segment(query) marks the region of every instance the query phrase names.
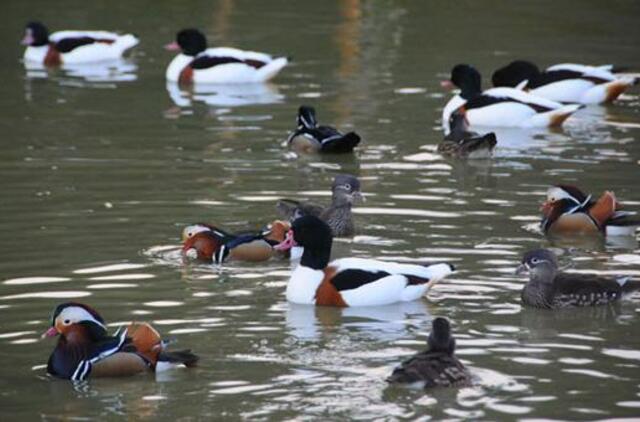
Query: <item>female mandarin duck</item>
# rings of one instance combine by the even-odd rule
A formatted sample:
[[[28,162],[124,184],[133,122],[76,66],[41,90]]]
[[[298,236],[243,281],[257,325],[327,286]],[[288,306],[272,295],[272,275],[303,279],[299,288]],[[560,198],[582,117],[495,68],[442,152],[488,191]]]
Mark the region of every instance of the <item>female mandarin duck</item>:
[[[276,220],[264,230],[258,233],[231,234],[211,225],[199,224],[188,226],[182,232],[183,244],[182,252],[185,256],[193,259],[220,264],[229,258],[237,260],[256,262],[268,260],[276,253],[272,247],[283,241],[290,226],[288,222]]]
[[[104,31],[60,31],[50,34],[45,26],[39,22],[29,22],[26,27],[22,44],[27,46],[24,55],[24,61],[43,64],[49,66],[53,66],[65,64],[76,64],[97,62],[117,59],[122,57],[125,52],[138,44],[140,40],[131,34],[120,34]]]
[[[275,58],[266,54],[226,47],[216,48],[207,48],[207,41],[203,33],[195,29],[184,29],[177,33],[176,41],[165,46],[166,49],[173,51],[181,51],[171,62],[166,71],[166,79],[171,82],[177,82],[183,84],[217,84],[258,83],[265,82],[276,76],[288,63],[288,59],[284,57]]]
[[[349,237],[354,235],[356,231],[355,223],[353,218],[352,209],[354,202],[359,201],[364,201],[359,180],[355,176],[344,174],[336,175],[332,184],[332,200],[330,205],[326,208],[317,204],[287,199],[280,199],[276,205],[276,208],[283,218],[292,221],[302,216],[309,215],[317,216],[327,223],[331,229],[334,237]]]
[[[466,387],[472,384],[471,374],[454,354],[456,342],[452,336],[449,321],[444,318],[435,318],[432,323],[432,330],[427,341],[428,348],[405,361],[393,371],[387,382],[403,384],[420,384],[421,388],[444,387]]]
[[[526,253],[523,257],[520,266],[516,269],[516,274],[528,272],[530,277],[522,291],[521,298],[523,303],[528,306],[551,309],[605,305],[619,300],[631,293],[640,289],[640,281],[626,278],[610,279],[591,274],[573,273],[566,273],[559,271],[557,259],[552,251],[545,249],[537,249]]]
[[[297,129],[291,133],[287,140],[287,144],[296,151],[306,153],[350,153],[359,143],[361,139],[359,135],[354,132],[349,132],[345,134],[330,126],[319,126],[316,119],[315,108],[303,105],[299,107],[297,118]]]
[[[286,291],[287,300],[294,303],[324,306],[352,307],[357,306],[375,306],[419,299],[435,284],[454,271],[454,266],[445,263],[425,266],[378,261],[370,259],[344,258],[329,262],[332,244],[331,228],[316,216],[304,216],[295,220],[284,241],[273,248],[284,251],[298,245],[303,247],[302,259],[290,276]]]
[[[609,103],[615,100],[626,90],[637,83],[639,79],[632,77],[615,75],[613,65],[594,66],[575,64],[557,64],[542,71],[534,64],[528,61],[517,60],[495,71],[492,77],[493,85],[497,87],[514,87],[519,86],[534,95],[554,101],[565,103],[596,104]]]
[[[481,135],[477,133],[468,131],[468,123],[464,114],[459,110],[451,114],[449,122],[450,131],[438,145],[437,150],[440,154],[450,157],[464,159],[477,159],[490,158],[493,154],[494,149],[497,143],[496,135],[492,132]]]
[[[51,327],[42,335],[48,337],[59,335],[58,342],[48,361],[47,372],[53,376],[74,381],[80,381],[90,377],[128,376],[144,372],[153,372],[165,369],[171,364],[180,364],[190,367],[196,364],[198,357],[188,350],[172,352],[168,352],[157,331],[147,323],[132,322],[128,327],[119,330],[112,336],[108,335],[104,320],[93,308],[81,303],[69,302],[56,306],[52,318]]]
[[[573,113],[583,106],[576,104],[566,105],[530,94],[516,88],[500,87],[482,91],[481,86],[481,74],[473,67],[466,64],[458,64],[452,69],[450,81],[443,81],[442,85],[450,88],[456,86],[462,91],[450,100],[443,109],[442,122],[444,130],[448,134],[451,129],[449,125],[451,114],[457,111],[462,112],[471,126],[514,127],[549,127],[560,126]]]
[[[555,235],[578,234],[595,234],[599,233],[611,236],[631,236],[635,234],[636,229],[640,224],[640,220],[631,218],[634,213],[620,210],[621,206],[618,202],[613,192],[607,191],[596,201],[592,200],[592,195],[587,195],[578,188],[570,185],[557,185],[549,188],[547,192],[547,198],[541,207],[543,215],[541,227],[545,234]]]

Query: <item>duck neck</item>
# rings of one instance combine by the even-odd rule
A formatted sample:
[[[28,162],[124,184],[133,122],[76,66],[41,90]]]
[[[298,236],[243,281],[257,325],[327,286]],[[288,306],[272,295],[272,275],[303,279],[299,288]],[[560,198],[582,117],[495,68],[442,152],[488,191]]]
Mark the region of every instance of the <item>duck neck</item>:
[[[536,269],[531,272],[530,277],[522,292],[522,298],[525,303],[536,307],[549,308],[553,307],[553,300],[555,289],[553,281],[556,274],[556,270],[551,268],[546,267]]]
[[[328,245],[316,244],[309,246],[305,245],[303,254],[300,263],[300,265],[311,268],[315,270],[322,270],[327,267],[330,259],[331,249],[331,244]]]

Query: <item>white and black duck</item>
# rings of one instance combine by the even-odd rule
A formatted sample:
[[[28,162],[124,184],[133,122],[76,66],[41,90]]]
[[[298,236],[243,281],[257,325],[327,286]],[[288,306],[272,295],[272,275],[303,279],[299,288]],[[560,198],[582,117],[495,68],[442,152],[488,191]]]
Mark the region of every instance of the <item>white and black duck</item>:
[[[317,152],[322,153],[350,153],[360,143],[361,139],[357,133],[353,132],[343,133],[334,127],[323,125],[318,125],[315,109],[310,106],[303,105],[299,107],[298,114],[296,119],[297,127],[289,136],[286,143],[292,148],[298,152],[311,153]]]

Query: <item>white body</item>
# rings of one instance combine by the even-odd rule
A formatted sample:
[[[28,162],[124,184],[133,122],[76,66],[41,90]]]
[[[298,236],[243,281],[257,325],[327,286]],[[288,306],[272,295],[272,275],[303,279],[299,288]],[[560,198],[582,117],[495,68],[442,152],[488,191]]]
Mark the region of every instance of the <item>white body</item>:
[[[551,126],[557,117],[575,113],[581,106],[574,104],[566,105],[530,94],[515,88],[499,87],[484,91],[482,95],[497,97],[505,97],[511,100],[473,109],[467,110],[465,114],[470,126],[511,127],[519,127],[526,128]],[[449,118],[454,111],[466,104],[466,100],[459,95],[455,95],[444,107],[442,115],[442,122],[445,133],[449,134]],[[553,110],[545,112],[539,112],[526,103],[542,106]]]
[[[181,71],[197,57],[206,56],[232,57],[241,60],[257,60],[267,63],[259,69],[253,67],[242,63],[231,63],[218,65],[207,69],[196,69],[193,73],[193,84],[218,84],[251,83],[264,82],[269,80],[275,76],[279,71],[287,65],[288,61],[285,57],[274,58],[266,54],[252,51],[245,51],[233,48],[223,47],[219,48],[209,48],[195,57],[180,53],[173,59],[167,68],[166,73],[166,80],[178,83]]]
[[[423,296],[432,286],[452,272],[451,267],[447,264],[437,264],[426,267],[420,265],[402,264],[359,258],[343,258],[331,262],[329,266],[336,268],[336,274],[348,269],[355,269],[374,272],[382,271],[392,274],[354,289],[340,291],[343,299],[348,306],[374,306],[385,305],[399,302],[416,300]],[[294,303],[312,305],[316,304],[316,292],[324,278],[324,271],[298,265],[291,275],[286,291],[287,300]],[[428,283],[416,285],[407,285],[408,280],[403,274],[416,276],[428,279]]]
[[[98,43],[89,44],[78,47],[67,53],[60,53],[62,64],[78,64],[114,60],[122,57],[125,52],[139,43],[139,40],[134,35],[128,34],[120,35],[115,33],[104,31],[58,31],[49,36],[50,42],[57,42],[65,38],[72,37],[83,37],[87,36],[92,38],[114,40],[112,44]],[[35,47],[31,46],[27,47],[24,54],[24,61],[31,62],[42,63],[48,53],[49,45]]]
[[[551,100],[566,103],[597,104],[605,102],[609,95],[609,90],[619,87],[625,89],[634,84],[636,78],[630,77],[620,77],[614,74],[609,70],[613,67],[609,65],[599,66],[593,66],[574,64],[558,64],[545,69],[548,71],[567,70],[581,73],[586,77],[594,77],[608,81],[597,85],[595,82],[584,79],[569,79],[552,83],[538,87],[529,91],[531,94]]]

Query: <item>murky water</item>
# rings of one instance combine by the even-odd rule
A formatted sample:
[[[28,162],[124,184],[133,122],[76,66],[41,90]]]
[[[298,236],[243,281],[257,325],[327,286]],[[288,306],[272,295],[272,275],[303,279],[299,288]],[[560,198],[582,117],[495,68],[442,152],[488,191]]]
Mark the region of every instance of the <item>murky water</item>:
[[[591,419],[640,415],[640,302],[637,298],[610,309],[588,309],[553,313],[521,308],[518,295],[524,281],[512,275],[516,262],[525,249],[549,244],[536,229],[538,207],[547,185],[561,181],[579,184],[595,193],[612,188],[629,208],[639,210],[640,102],[637,88],[613,106],[582,109],[561,131],[501,131],[496,159],[487,164],[446,161],[434,152],[440,137],[438,117],[447,97],[438,85],[455,62],[472,62],[487,74],[513,58],[531,58],[542,64],[561,62],[611,63],[640,67],[638,52],[640,5],[636,2],[443,2],[357,1],[254,2],[229,0],[213,2],[64,2],[13,2],[6,5],[0,29],[5,48],[0,59],[2,117],[0,283],[0,414],[3,420],[130,416],[138,419],[228,417],[291,419],[301,415],[323,419],[362,418],[524,418]],[[274,199],[284,196],[324,199],[335,172],[352,172],[361,178],[368,202],[357,209],[358,237],[337,242],[333,256],[450,260],[460,271],[436,287],[425,301],[371,309],[318,309],[288,305],[283,296],[290,264],[276,261],[263,264],[230,263],[222,272],[203,265],[182,266],[178,252],[180,229],[189,222],[210,221],[231,229],[258,228],[275,216]],[[203,357],[197,370],[123,380],[95,380],[79,386],[46,378],[43,366],[54,343],[38,340],[56,303],[72,298],[93,304],[113,326],[134,319],[147,320]],[[160,48],[183,26],[204,28],[211,42],[293,56],[294,61],[271,85],[213,92],[182,91],[164,83],[164,68],[172,56]],[[23,23],[37,17],[54,29],[101,27],[136,32],[143,40],[131,59],[112,68],[56,70],[26,69],[19,60]],[[432,316],[450,317],[458,338],[459,354],[478,379],[474,388],[423,392],[385,386],[384,377],[405,357],[423,348]],[[321,120],[359,131],[365,141],[354,157],[295,157],[281,146],[301,102],[315,105]],[[640,276],[638,240],[619,244],[559,245],[577,269]]]

